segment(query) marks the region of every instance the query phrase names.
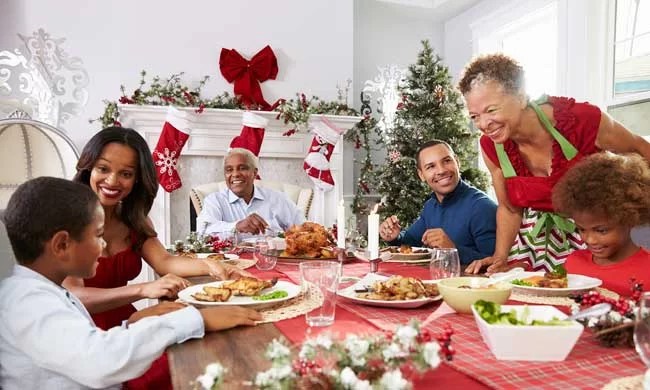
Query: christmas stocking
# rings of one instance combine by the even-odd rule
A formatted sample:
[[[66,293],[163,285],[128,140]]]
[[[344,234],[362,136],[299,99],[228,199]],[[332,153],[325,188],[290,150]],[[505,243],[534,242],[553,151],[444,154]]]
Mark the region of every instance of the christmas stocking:
[[[154,162],[156,166],[158,180],[160,184],[167,192],[171,192],[181,187],[182,183],[178,174],[177,165],[181,151],[189,137],[190,131],[186,112],[180,111],[171,106],[168,109],[167,116],[157,144],[152,154]]]
[[[265,129],[269,121],[263,117],[247,111],[243,113],[242,123],[243,127],[240,134],[232,139],[230,144],[230,148],[243,148],[252,152],[255,156],[259,156],[259,154],[264,137]]]
[[[317,187],[324,191],[328,191],[332,189],[334,185],[334,181],[330,169],[329,163],[334,147],[343,131],[335,126],[324,117],[310,123],[310,126],[315,134],[307,155],[304,161],[303,167],[307,174],[314,182]]]

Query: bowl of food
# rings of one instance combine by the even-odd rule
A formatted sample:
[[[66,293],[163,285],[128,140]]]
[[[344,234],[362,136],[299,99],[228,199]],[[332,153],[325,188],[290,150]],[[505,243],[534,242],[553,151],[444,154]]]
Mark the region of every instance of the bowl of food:
[[[483,340],[497,360],[542,361],[564,361],[578,340],[583,330],[583,326],[576,321],[568,321],[566,315],[552,306],[502,305],[484,301],[477,301],[471,308]]]
[[[480,300],[490,301],[501,304],[506,302],[510,296],[513,287],[508,283],[501,282],[488,285],[489,279],[481,277],[453,277],[455,278],[441,279],[438,283],[438,289],[446,304],[459,313],[472,313],[471,305]]]

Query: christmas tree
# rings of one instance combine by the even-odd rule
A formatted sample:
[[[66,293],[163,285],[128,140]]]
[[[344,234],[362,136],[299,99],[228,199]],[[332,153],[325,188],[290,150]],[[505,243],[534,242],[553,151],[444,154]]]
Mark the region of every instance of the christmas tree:
[[[485,174],[475,168],[477,159],[477,133],[471,129],[459,92],[452,85],[448,69],[442,62],[440,57],[434,54],[428,41],[423,41],[423,49],[418,55],[417,63],[409,66],[407,77],[400,89],[402,93],[402,102],[398,107],[395,124],[392,130],[384,135],[387,152],[385,165],[376,168],[377,191],[383,196],[380,212],[384,218],[391,215],[396,215],[404,226],[412,223],[419,215],[426,200],[431,194],[430,188],[419,180],[415,158],[418,146],[431,139],[439,139],[448,142],[459,158],[462,179],[479,188],[486,189],[488,181]]]

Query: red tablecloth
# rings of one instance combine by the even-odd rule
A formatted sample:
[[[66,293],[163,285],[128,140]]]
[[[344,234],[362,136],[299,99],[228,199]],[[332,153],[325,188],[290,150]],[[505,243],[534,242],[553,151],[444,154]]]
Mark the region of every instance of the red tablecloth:
[[[634,350],[605,348],[599,345],[588,332],[584,333],[566,360],[562,362],[517,362],[496,360],[484,343],[472,316],[456,314],[446,304],[437,302],[417,309],[392,309],[361,305],[341,299],[337,304],[336,319],[333,326],[321,328],[308,328],[303,316],[277,322],[276,326],[292,343],[300,343],[307,337],[322,332],[343,335],[352,332],[359,334],[390,330],[413,319],[423,322],[430,320],[426,328],[437,334],[447,322],[454,328],[453,344],[457,352],[453,360],[413,382],[416,388],[428,388],[432,387],[474,389],[489,387],[499,389],[532,388],[584,389],[589,388],[600,388],[615,378],[642,374],[645,368]],[[381,272],[429,279],[427,267],[384,262],[380,268]],[[263,277],[277,276],[299,283],[298,265],[278,264],[274,271],[262,272],[253,269],[253,273]],[[343,275],[360,277],[369,272],[369,264],[362,262],[344,264]]]

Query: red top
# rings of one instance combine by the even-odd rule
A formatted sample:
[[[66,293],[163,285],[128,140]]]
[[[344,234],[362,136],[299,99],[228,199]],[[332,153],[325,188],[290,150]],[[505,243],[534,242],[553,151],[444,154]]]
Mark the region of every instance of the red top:
[[[85,286],[99,288],[114,288],[126,286],[129,281],[135,279],[141,271],[142,265],[141,254],[133,250],[131,245],[130,247],[110,257],[99,257],[96,275],[92,278],[84,280]],[[128,304],[123,306],[100,313],[92,314],[92,318],[98,327],[105,330],[121,325],[122,321],[127,320],[136,310],[132,304]],[[136,243],[136,235],[132,232],[132,245]]]
[[[512,205],[518,207],[527,207],[544,211],[553,211],[551,196],[552,189],[568,168],[585,156],[599,151],[595,144],[601,117],[601,112],[599,108],[588,103],[577,103],[571,98],[548,96],[548,103],[553,106],[554,127],[578,150],[578,155],[569,162],[565,157],[557,141],[553,142],[552,154],[553,152],[551,176],[532,176],[520,153],[517,144],[509,139],[504,144],[505,151],[517,175],[516,177],[506,178],[506,185],[508,197]],[[500,166],[494,143],[489,137],[483,135],[480,140],[481,148],[487,156],[496,166]]]
[[[568,273],[584,275],[597,278],[603,281],[602,287],[615,292],[626,297],[632,294],[630,279],[633,278],[637,281],[643,283],[646,291],[650,289],[650,252],[644,248],[640,248],[636,253],[631,256],[616,263],[607,265],[598,265],[593,262],[591,252],[587,250],[578,250],[571,253],[566,260],[565,267]]]

